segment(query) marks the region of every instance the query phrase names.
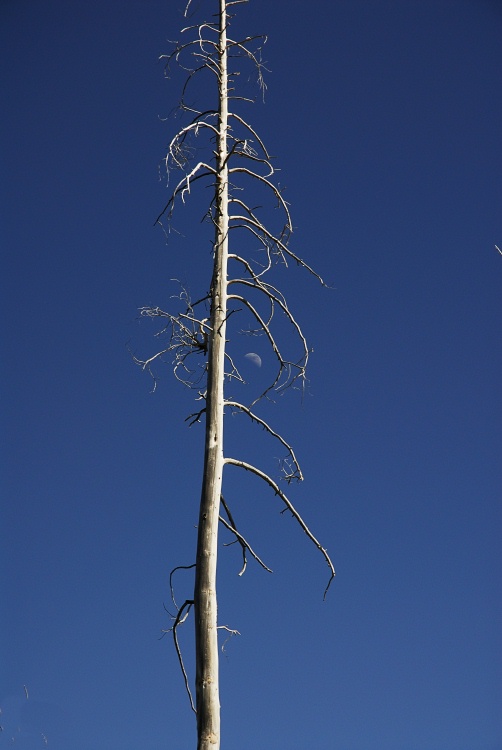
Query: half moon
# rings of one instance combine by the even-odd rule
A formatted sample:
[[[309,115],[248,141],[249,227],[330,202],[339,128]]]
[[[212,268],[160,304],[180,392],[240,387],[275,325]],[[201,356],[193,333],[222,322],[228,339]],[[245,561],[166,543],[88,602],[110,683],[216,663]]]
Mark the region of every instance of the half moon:
[[[262,363],[262,361],[259,355],[253,352],[251,352],[244,355],[246,360],[251,363],[258,367],[261,367]]]

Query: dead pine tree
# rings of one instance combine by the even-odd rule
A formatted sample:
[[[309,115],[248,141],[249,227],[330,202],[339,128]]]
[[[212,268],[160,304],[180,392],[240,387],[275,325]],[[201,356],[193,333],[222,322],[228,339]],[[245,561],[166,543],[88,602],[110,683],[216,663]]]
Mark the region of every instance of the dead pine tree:
[[[179,294],[182,310],[171,314],[157,307],[141,307],[140,316],[160,319],[161,327],[156,335],[165,343],[151,358],[134,360],[155,377],[153,370],[155,363],[169,356],[177,379],[196,391],[201,408],[186,419],[191,425],[205,419],[205,448],[195,564],[195,581],[193,598],[178,606],[175,600],[171,572],[171,595],[176,610],[171,631],[190,700],[197,717],[198,750],[217,750],[220,745],[220,721],[216,579],[219,524],[223,525],[241,546],[244,572],[249,554],[264,568],[270,571],[239,530],[222,488],[224,468],[231,466],[255,476],[268,487],[322,555],[330,571],[325,594],[336,572],[325,548],[318,541],[275,478],[244,459],[223,455],[224,414],[240,413],[275,439],[286,453],[279,474],[286,484],[304,479],[293,448],[260,414],[261,407],[272,400],[272,396],[292,387],[303,387],[310,352],[301,328],[281,291],[270,280],[278,266],[298,265],[324,283],[320,276],[288,247],[292,227],[289,208],[275,179],[275,170],[263,140],[243,116],[250,99],[235,87],[242,69],[252,70],[259,87],[264,88],[261,48],[264,37],[249,37],[235,41],[229,34],[230,9],[248,0],[208,0],[216,5],[210,20],[183,28],[182,39],[164,59],[168,78],[173,65],[187,72],[179,107],[186,121],[170,141],[164,161],[169,178],[178,173],[168,201],[157,220],[168,235],[176,206],[201,184],[210,188],[210,200],[206,218],[213,228],[212,270],[207,293],[194,303],[185,287]],[[229,390],[245,383],[231,349],[237,333],[265,338],[276,366],[266,388],[249,399],[238,400]],[[195,705],[179,646],[177,630],[193,610],[195,625]],[[296,356],[288,354],[274,332],[278,317],[288,326],[298,346]],[[275,210],[273,227],[247,195],[265,197]],[[212,107],[194,105],[203,92],[212,91]],[[234,321],[244,317],[247,323],[239,332]],[[201,77],[205,77],[204,88],[196,88]],[[189,1],[184,15],[188,16],[191,10]],[[203,151],[207,158],[194,158]]]

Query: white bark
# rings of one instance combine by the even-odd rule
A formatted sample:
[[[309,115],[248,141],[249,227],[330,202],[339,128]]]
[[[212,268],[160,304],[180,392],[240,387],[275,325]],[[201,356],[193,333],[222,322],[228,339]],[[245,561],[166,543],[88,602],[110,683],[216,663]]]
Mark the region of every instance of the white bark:
[[[211,308],[206,409],[205,454],[202,492],[199,517],[194,598],[196,655],[196,699],[198,742],[198,750],[217,750],[220,746],[220,713],[218,673],[217,609],[216,584],[218,527],[223,467],[223,431],[225,344],[227,305],[228,222],[228,186],[227,143],[228,121],[226,12],[226,0],[220,0],[219,62],[220,72],[216,186],[214,268],[211,291]]]
[[[170,197],[156,222],[171,221],[175,206],[186,199],[194,186],[204,184],[212,189],[208,214],[214,226],[214,256],[210,291],[193,303],[184,286],[178,296],[185,310],[174,315],[157,307],[140,308],[141,317],[160,318],[163,326],[156,335],[168,338],[166,345],[148,359],[133,359],[155,378],[152,367],[170,355],[176,379],[197,391],[201,408],[186,419],[191,426],[205,416],[205,444],[203,478],[199,515],[196,563],[177,567],[171,572],[171,596],[176,612],[171,629],[164,631],[172,633],[190,703],[197,716],[198,750],[220,750],[220,725],[217,600],[216,589],[218,530],[219,522],[234,536],[242,551],[241,576],[247,567],[247,552],[265,570],[271,572],[238,529],[227,499],[222,497],[222,479],[225,463],[255,475],[277,496],[328,565],[329,577],[325,595],[336,573],[329,555],[276,481],[267,472],[239,458],[224,457],[223,449],[224,410],[241,413],[275,440],[287,454],[280,463],[282,478],[288,485],[304,478],[292,445],[257,412],[270,396],[291,387],[304,387],[310,350],[301,328],[281,291],[265,278],[276,264],[287,266],[290,261],[311,273],[324,285],[322,278],[288,246],[292,225],[288,205],[273,180],[275,172],[271,158],[258,133],[232,109],[249,100],[234,93],[240,62],[250,62],[257,74],[259,84],[264,88],[260,47],[253,53],[252,48],[260,37],[247,37],[239,42],[227,36],[228,8],[248,0],[219,0],[219,20],[186,27],[182,33],[188,34],[167,57],[166,70],[175,62],[188,72],[179,109],[192,120],[174,135],[167,149],[166,170],[183,170],[184,176],[176,181]],[[224,396],[224,381],[245,384],[226,345],[227,332],[231,338],[235,327],[226,323],[233,314],[245,316],[246,328],[239,333],[262,335],[277,365],[267,387],[247,404]],[[178,642],[177,629],[186,622],[191,611],[195,617],[195,704]],[[191,82],[201,74],[218,85],[218,107],[201,105],[200,112],[186,94]],[[174,598],[172,574],[181,568],[195,568],[194,596],[179,607]],[[246,197],[249,184],[258,193],[269,197],[279,210],[270,224],[264,219],[260,203],[255,207]],[[234,239],[252,239],[255,250],[247,253],[245,243],[229,255],[229,231]],[[276,339],[276,316],[285,321],[292,335]],[[202,138],[211,156],[199,162],[194,141]],[[232,70],[228,73],[227,58],[232,58]],[[226,517],[220,515],[220,504]]]

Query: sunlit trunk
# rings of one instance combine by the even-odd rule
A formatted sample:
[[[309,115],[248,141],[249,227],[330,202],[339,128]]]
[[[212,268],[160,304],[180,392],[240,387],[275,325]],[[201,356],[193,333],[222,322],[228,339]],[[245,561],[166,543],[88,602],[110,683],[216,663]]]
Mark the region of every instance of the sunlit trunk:
[[[214,268],[211,291],[211,309],[209,346],[204,469],[198,531],[194,601],[196,645],[196,695],[198,750],[217,750],[220,746],[220,714],[218,660],[216,580],[218,528],[223,466],[223,433],[225,342],[227,307],[228,211],[227,130],[228,126],[226,11],[225,0],[220,0],[219,60],[220,66],[219,99],[219,118],[217,152],[218,167],[216,180]]]

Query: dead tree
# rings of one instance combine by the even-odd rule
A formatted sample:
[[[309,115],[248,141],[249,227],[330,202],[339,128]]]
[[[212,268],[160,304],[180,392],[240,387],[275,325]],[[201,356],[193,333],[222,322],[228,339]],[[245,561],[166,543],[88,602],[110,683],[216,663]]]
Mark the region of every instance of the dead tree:
[[[238,529],[222,490],[223,467],[234,466],[259,478],[279,499],[323,557],[329,569],[328,588],[335,574],[331,558],[304,521],[281,486],[270,474],[242,459],[223,454],[224,413],[240,412],[279,442],[286,454],[281,468],[282,478],[287,484],[304,479],[292,446],[258,413],[263,403],[271,401],[271,396],[293,386],[303,387],[310,352],[301,328],[281,291],[270,280],[277,265],[299,265],[324,284],[320,276],[288,247],[292,228],[289,208],[275,180],[275,169],[262,139],[241,113],[250,99],[236,91],[235,84],[242,65],[252,68],[263,91],[262,37],[248,37],[237,41],[228,35],[229,9],[248,0],[216,0],[220,5],[212,20],[185,27],[180,41],[169,55],[163,56],[168,77],[173,64],[187,70],[180,106],[187,122],[170,141],[165,158],[166,174],[181,173],[157,221],[168,233],[175,208],[200,184],[210,185],[211,197],[207,217],[214,230],[212,276],[207,293],[193,303],[186,288],[181,289],[182,312],[170,313],[156,307],[141,307],[140,316],[161,319],[162,327],[157,334],[166,344],[149,359],[134,359],[150,373],[156,361],[170,356],[176,378],[197,392],[201,408],[187,418],[191,425],[205,418],[205,448],[196,558],[194,596],[179,606],[175,602],[171,576],[172,599],[177,609],[171,630],[190,700],[197,717],[198,750],[218,750],[220,742],[220,713],[218,679],[218,638],[216,578],[219,523],[229,530],[242,549],[244,573],[249,553],[264,569],[269,570]],[[245,404],[227,393],[229,387],[244,382],[230,347],[237,317],[246,315],[245,335],[262,335],[267,341],[276,366],[269,384]],[[196,676],[194,705],[178,642],[177,631],[193,609],[195,624]],[[200,76],[210,78],[216,106],[207,108],[192,104],[193,88]],[[278,316],[287,322],[298,343],[298,355],[288,355],[274,333]],[[268,195],[281,219],[272,226],[260,210],[247,197],[248,192]],[[206,159],[194,158],[203,145],[207,149]],[[190,1],[184,15],[190,13]]]

